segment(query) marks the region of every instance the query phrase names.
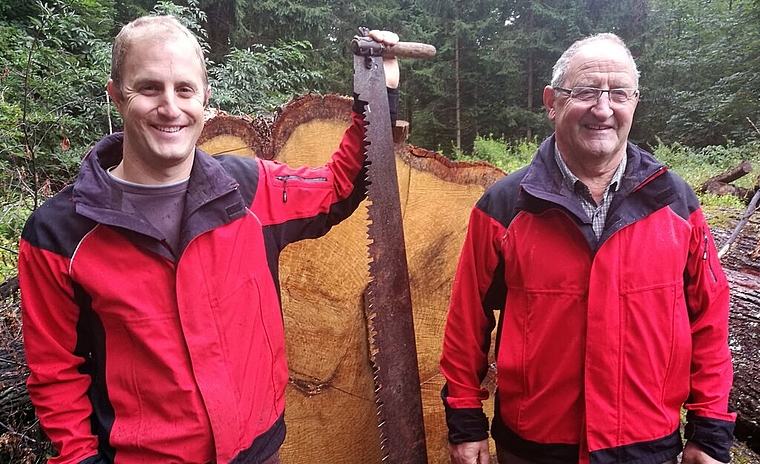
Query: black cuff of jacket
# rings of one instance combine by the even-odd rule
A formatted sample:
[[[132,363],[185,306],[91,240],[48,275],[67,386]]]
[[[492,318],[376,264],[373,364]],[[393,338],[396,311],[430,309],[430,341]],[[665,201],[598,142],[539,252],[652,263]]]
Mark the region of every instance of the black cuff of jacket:
[[[394,88],[386,87],[388,99],[391,127],[395,127],[397,119],[397,112],[399,104],[400,92],[398,88]],[[355,113],[360,114],[364,113],[367,102],[359,99],[357,94],[354,91],[353,95],[354,101],[352,109]]]
[[[489,427],[488,420],[482,408],[468,408],[458,409],[450,407],[446,399],[448,396],[448,386],[444,385],[441,394],[444,404],[446,419],[448,430],[448,439],[450,443],[455,444],[466,442],[475,442],[487,439]]]
[[[732,422],[696,416],[692,411],[687,412],[687,423],[685,429],[685,438],[689,441],[697,445],[712,458],[722,462],[728,463],[730,460],[730,449],[733,443],[733,435],[735,424]]]
[[[482,409],[473,408],[461,409],[446,408],[446,420],[448,428],[448,439],[450,443],[455,444],[466,442],[477,442],[488,438],[488,420]]]

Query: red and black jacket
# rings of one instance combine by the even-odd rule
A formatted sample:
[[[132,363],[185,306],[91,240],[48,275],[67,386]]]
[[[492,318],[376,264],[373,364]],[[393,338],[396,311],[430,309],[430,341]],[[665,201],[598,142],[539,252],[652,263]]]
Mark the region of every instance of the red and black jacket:
[[[660,464],[678,455],[682,448],[679,426],[682,405],[688,410],[687,436],[715,458],[727,462],[735,415],[727,410],[732,370],[727,331],[729,292],[712,237],[692,189],[647,153],[630,143],[627,148],[627,168],[611,205],[602,236],[597,240],[589,219],[564,181],[554,158],[554,136],[544,141],[531,164],[492,185],[473,209],[454,284],[444,338],[441,369],[447,381],[442,393],[452,443],[487,439],[488,424],[480,403],[489,395],[480,385],[487,372],[491,333],[496,324],[495,310],[500,312],[495,344],[497,380],[496,406],[491,433],[495,441],[514,454],[540,463],[627,463]]]
[[[19,270],[26,355],[31,372],[27,385],[42,426],[60,454],[50,463],[108,462],[125,463],[212,462],[257,463],[274,453],[285,439],[284,402],[288,375],[278,283],[278,258],[283,247],[297,240],[319,237],[353,212],[365,196],[364,123],[361,115],[353,113],[353,120],[331,162],[324,167],[295,169],[276,162],[233,156],[212,157],[196,149],[181,226],[181,248],[173,255],[161,234],[122,198],[105,169],[120,162],[122,135],[112,135],[99,142],[85,159],[76,182],[45,203],[29,218],[20,243]]]

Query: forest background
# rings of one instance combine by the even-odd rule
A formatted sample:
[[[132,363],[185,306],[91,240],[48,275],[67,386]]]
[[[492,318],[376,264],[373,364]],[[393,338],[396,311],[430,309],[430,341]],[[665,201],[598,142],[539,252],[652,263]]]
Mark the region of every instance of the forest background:
[[[550,81],[552,64],[573,41],[591,33],[613,31],[630,46],[641,72],[641,95],[630,140],[651,150],[694,185],[743,159],[759,161],[760,133],[755,125],[760,115],[760,0],[373,0],[191,0],[172,2],[149,0],[2,0],[0,7],[0,282],[14,276],[18,241],[25,219],[43,200],[74,179],[82,156],[96,140],[120,127],[119,115],[105,93],[112,39],[123,24],[145,13],[174,13],[200,37],[207,56],[212,91],[210,105],[230,113],[272,117],[294,95],[312,92],[351,95],[350,40],[360,26],[393,30],[404,40],[431,43],[439,50],[434,60],[402,60],[402,99],[399,118],[410,122],[409,142],[456,159],[490,161],[507,172],[528,162],[539,142],[553,131],[542,107],[542,90]],[[734,201],[702,197],[707,204]]]

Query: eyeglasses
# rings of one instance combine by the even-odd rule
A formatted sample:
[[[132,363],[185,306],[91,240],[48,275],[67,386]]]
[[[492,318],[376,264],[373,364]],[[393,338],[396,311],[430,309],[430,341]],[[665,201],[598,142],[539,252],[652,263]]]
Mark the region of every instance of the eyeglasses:
[[[607,92],[610,102],[619,103],[625,103],[635,98],[639,95],[639,90],[630,88],[601,89],[589,87],[582,87],[576,86],[571,89],[559,87],[553,87],[554,90],[569,94],[572,99],[582,102],[595,102],[599,100],[603,93]]]

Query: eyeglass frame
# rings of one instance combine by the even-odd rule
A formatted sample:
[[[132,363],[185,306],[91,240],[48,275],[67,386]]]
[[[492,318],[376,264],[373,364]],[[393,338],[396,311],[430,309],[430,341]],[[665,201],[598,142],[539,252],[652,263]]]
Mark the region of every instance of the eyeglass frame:
[[[557,87],[552,87],[554,90],[566,93],[570,98],[587,103],[597,103],[602,96],[606,91],[608,95],[608,100],[612,103],[616,103],[621,104],[626,103],[640,97],[640,90],[631,88],[617,88],[605,89],[583,86],[574,86],[573,88]],[[583,100],[573,97],[573,89],[583,89],[594,90],[598,92],[598,96],[594,99],[590,100]],[[611,98],[610,91],[623,90],[628,91],[633,89],[633,94],[624,101],[616,101]]]

